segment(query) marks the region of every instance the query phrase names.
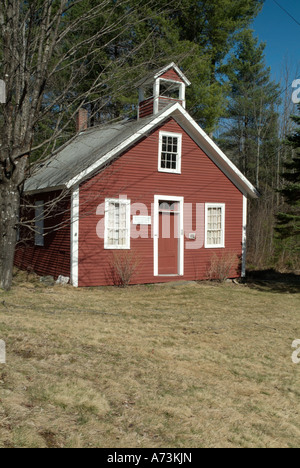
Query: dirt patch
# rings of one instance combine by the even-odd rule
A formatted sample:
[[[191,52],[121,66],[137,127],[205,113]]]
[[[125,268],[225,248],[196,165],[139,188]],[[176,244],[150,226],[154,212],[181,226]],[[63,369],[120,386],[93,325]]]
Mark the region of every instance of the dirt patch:
[[[61,448],[61,445],[58,444],[56,434],[50,431],[42,431],[41,433],[40,431],[40,436],[42,436],[45,441],[47,448]]]

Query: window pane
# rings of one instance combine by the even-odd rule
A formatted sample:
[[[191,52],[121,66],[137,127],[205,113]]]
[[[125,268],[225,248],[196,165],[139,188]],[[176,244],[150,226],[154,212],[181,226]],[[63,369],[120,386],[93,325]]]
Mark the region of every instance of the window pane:
[[[162,136],[162,141],[161,164],[161,168],[164,169],[168,169],[176,171],[178,163],[178,137],[166,136]]]
[[[128,202],[120,202],[110,201],[108,205],[108,212],[106,213],[107,231],[107,237],[106,241],[107,245],[118,247],[121,246],[126,246],[129,232],[129,226],[127,226],[127,216]]]
[[[164,136],[162,142],[162,151],[165,152],[167,151],[167,137]]]
[[[222,244],[222,216],[223,214],[222,207],[208,207],[207,212],[207,244],[212,246],[216,245],[217,246]]]

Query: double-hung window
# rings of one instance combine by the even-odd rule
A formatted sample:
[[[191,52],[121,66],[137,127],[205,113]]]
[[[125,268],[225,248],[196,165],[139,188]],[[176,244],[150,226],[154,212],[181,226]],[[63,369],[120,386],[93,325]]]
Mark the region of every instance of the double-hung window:
[[[206,225],[205,234],[205,248],[225,248],[225,204],[206,204],[205,217],[205,227]]]
[[[130,200],[124,199],[106,199],[105,204],[105,238],[104,245],[106,249],[130,249]]]
[[[42,201],[36,201],[35,204],[35,245],[43,247],[44,245],[44,202]]]
[[[182,140],[182,136],[181,134],[166,132],[160,132],[159,139],[159,159],[158,170],[161,172],[177,173],[181,173],[181,158]]]

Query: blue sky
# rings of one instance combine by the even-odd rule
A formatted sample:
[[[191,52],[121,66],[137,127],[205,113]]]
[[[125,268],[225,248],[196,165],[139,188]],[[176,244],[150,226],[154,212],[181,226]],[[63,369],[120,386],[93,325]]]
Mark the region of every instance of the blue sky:
[[[262,11],[252,25],[256,35],[260,41],[268,43],[265,50],[266,58],[266,64],[271,67],[273,80],[280,81],[282,68],[287,58],[291,71],[291,79],[300,78],[300,26],[291,18],[272,0],[265,0],[265,4]],[[300,0],[276,0],[284,8],[300,23]]]

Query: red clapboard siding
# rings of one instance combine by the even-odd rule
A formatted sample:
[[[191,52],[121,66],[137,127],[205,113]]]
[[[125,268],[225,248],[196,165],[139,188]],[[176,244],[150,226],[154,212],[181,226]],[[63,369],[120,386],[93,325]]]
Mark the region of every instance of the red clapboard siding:
[[[139,117],[141,118],[149,116],[153,114],[153,105],[154,101],[153,97],[141,102],[139,105]],[[182,104],[182,100],[168,97],[159,96],[158,103],[158,111],[159,111],[166,107],[167,105],[172,104],[178,103]]]
[[[191,240],[185,238],[184,265],[184,276],[174,277],[155,277],[153,273],[153,240],[151,234],[151,226],[147,227],[149,235],[147,239],[131,239],[131,250],[140,263],[131,283],[150,283],[174,280],[194,280],[206,278],[211,257],[215,251],[219,256],[226,252],[234,252],[240,256],[242,252],[242,233],[243,195],[223,173],[182,129],[174,120],[170,119],[161,128],[156,130],[126,152],[103,171],[84,183],[80,187],[79,255],[79,286],[94,286],[111,284],[110,265],[113,251],[104,250],[104,240],[97,237],[96,230],[97,224],[104,217],[96,214],[97,207],[104,202],[105,198],[117,198],[120,194],[125,195],[134,203],[142,203],[147,206],[149,215],[151,214],[151,205],[154,201],[154,195],[184,197],[184,203],[193,203],[193,213],[196,203],[226,203],[225,249],[208,249],[188,250],[187,245]],[[158,172],[159,130],[174,132],[183,134],[182,149],[182,163],[181,174],[171,174]],[[240,276],[238,265],[230,271],[232,277]],[[197,228],[194,221],[193,229]]]
[[[21,269],[29,271],[33,271],[40,275],[50,275],[56,278],[60,275],[70,277],[70,198],[68,196],[62,200],[57,202],[56,206],[46,218],[44,223],[45,227],[45,232],[49,233],[45,237],[45,243],[44,247],[34,245],[34,232],[22,228],[20,237],[22,241],[18,243],[15,256],[15,265]],[[45,204],[59,196],[58,192],[50,192],[52,193],[36,195],[29,198],[30,205],[34,205],[36,201],[44,201]],[[26,217],[30,219],[34,219],[34,210],[31,210]]]
[[[176,81],[183,82],[183,81],[177,73],[172,67],[171,69],[167,71],[159,77],[169,80],[173,80]]]
[[[160,96],[159,99],[159,111],[163,109],[165,107],[170,104],[174,104],[178,102],[178,103],[182,104],[182,100],[173,98]]]
[[[139,107],[139,117],[142,118],[153,114],[153,101],[154,101],[153,97],[152,97],[140,102]]]

